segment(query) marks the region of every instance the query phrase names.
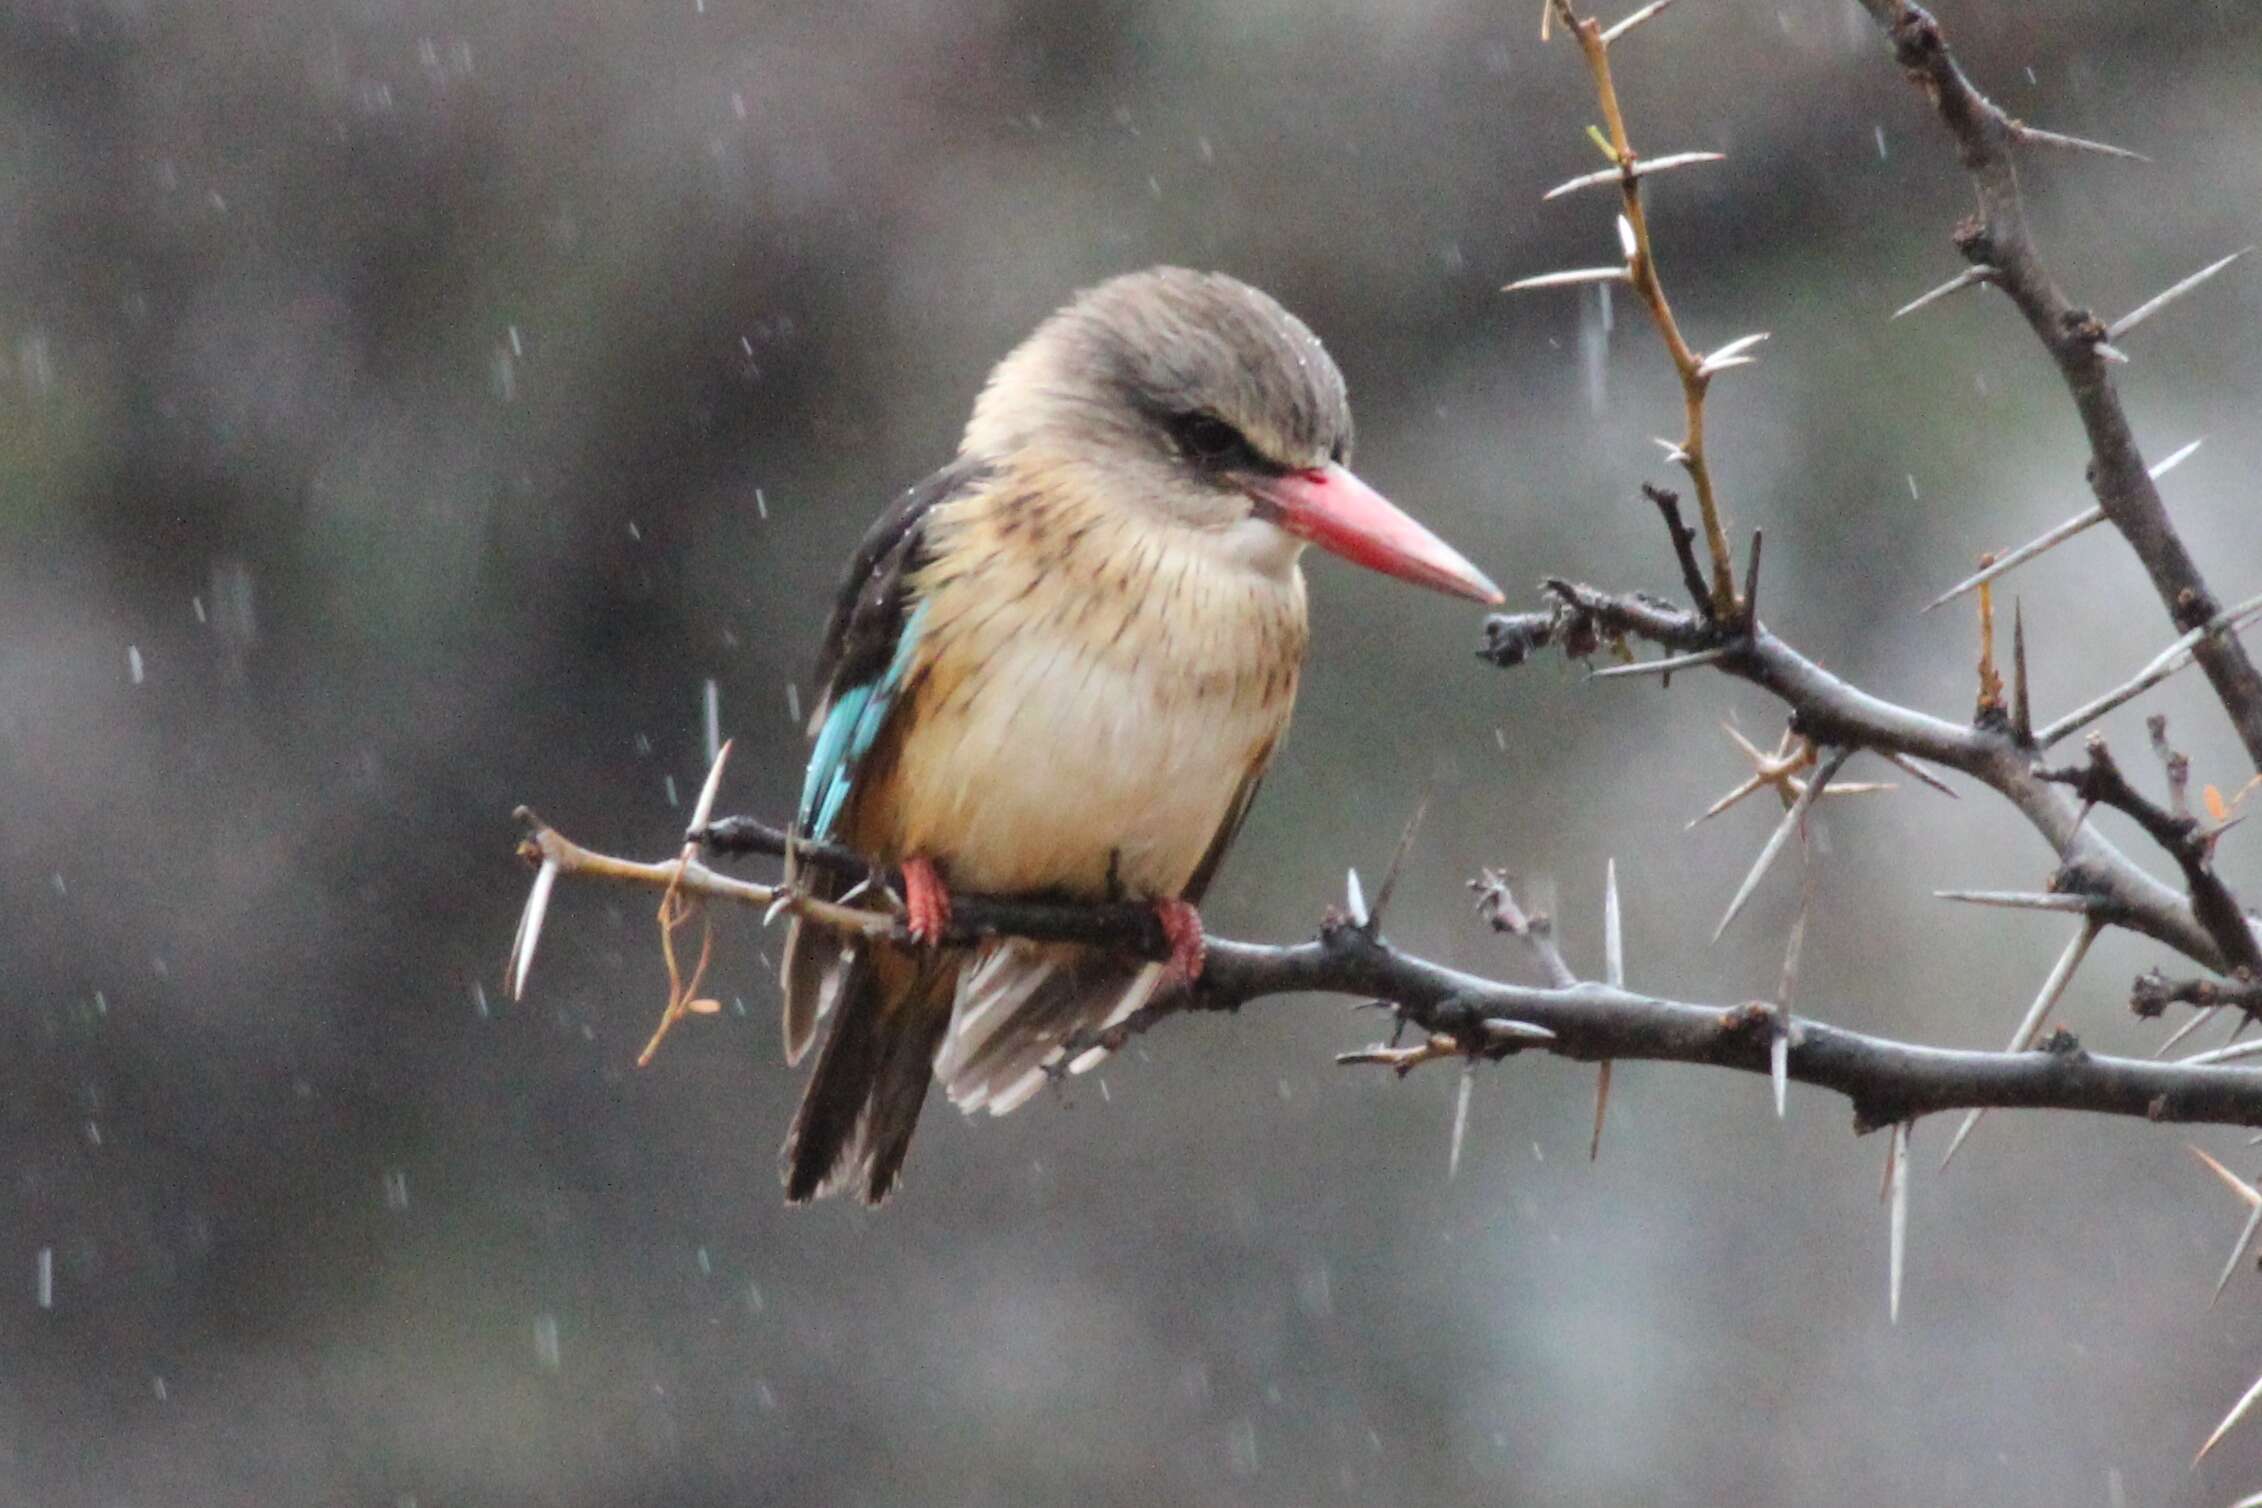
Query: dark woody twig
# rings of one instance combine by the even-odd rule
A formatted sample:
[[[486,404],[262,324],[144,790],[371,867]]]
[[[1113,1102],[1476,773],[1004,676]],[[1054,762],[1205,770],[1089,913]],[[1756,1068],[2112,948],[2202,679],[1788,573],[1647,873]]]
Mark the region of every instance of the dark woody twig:
[[[1912,757],[1977,778],[2013,804],[2060,857],[2054,887],[2084,896],[2109,922],[2143,933],[2218,972],[2231,965],[2219,939],[2198,920],[2190,903],[2133,862],[2083,817],[2078,803],[2035,773],[2033,754],[2003,724],[1958,724],[1880,699],[1817,665],[1762,625],[1727,632],[1698,613],[1642,596],[1619,595],[1556,578],[1546,583],[1560,618],[1541,639],[1562,642],[1619,634],[1644,639],[1675,653],[1727,647],[1718,669],[1768,690],[1789,705],[1796,729],[1818,743]]]
[[[2173,981],[2156,967],[2137,977],[2131,989],[2131,1009],[2140,1017],[2157,1017],[2172,1003],[2187,1003],[2206,1011],[2223,1006],[2233,1007],[2251,1015],[2262,1015],[2262,979],[2248,978],[2229,981],[2190,978]]]
[[[1707,604],[1710,596],[1694,550],[1697,535],[1683,521],[1679,506],[1679,494],[1644,482],[1641,491],[1660,511],[1681,570],[1684,585],[1693,603]]]
[[[2127,815],[2180,864],[2189,890],[2194,918],[2206,929],[2231,967],[2262,972],[2262,951],[2240,905],[2212,866],[2213,839],[2207,827],[2189,814],[2179,815],[2156,804],[2132,787],[2100,734],[2092,733],[2087,742],[2088,759],[2085,765],[2055,769],[2035,767],[2035,778],[2071,788],[2087,806],[2103,805]]]
[[[1767,1075],[1776,1011],[1768,1002],[1723,1006],[1681,1002],[1591,982],[1549,987],[1516,985],[1461,972],[1401,951],[1346,919],[1331,919],[1314,940],[1286,947],[1211,938],[1200,986],[1124,1025],[1135,1030],[1176,1011],[1228,1010],[1277,995],[1323,993],[1389,1001],[1408,1022],[1457,1044],[1450,1055],[1495,1057],[1532,1050],[1584,1061],[1610,1059],[1685,1062]],[[2013,1053],[1948,1051],[1835,1028],[1803,1014],[1786,1064],[1789,1079],[1841,1093],[1853,1103],[1857,1130],[1877,1129],[1937,1111],[1967,1108],[2084,1110],[2159,1120],[2262,1126],[2262,1069],[2093,1057],[2062,1035],[2042,1049]],[[822,925],[906,941],[891,914],[798,900],[790,890],[721,875],[694,858],[643,865],[584,850],[527,814],[533,828],[521,850],[553,875],[582,874],[769,910],[784,907]],[[1001,934],[1118,948],[1142,957],[1165,958],[1169,947],[1145,907],[954,897],[954,942]],[[865,873],[865,861],[829,849],[800,854],[803,863],[845,861]],[[733,823],[739,842],[762,830],[759,824]],[[514,972],[522,979],[530,959],[518,958]]]

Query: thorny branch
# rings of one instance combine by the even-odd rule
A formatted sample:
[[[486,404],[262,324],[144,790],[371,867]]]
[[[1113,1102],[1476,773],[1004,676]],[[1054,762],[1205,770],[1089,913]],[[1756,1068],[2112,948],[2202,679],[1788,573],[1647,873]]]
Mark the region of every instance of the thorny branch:
[[[2200,280],[2191,279],[2110,327],[2066,298],[2041,260],[2025,212],[2013,150],[2025,142],[2050,139],[2008,115],[1973,85],[1955,60],[1934,17],[1910,0],[1860,0],[1890,39],[1898,62],[1927,98],[1952,137],[1978,198],[1978,214],[1957,228],[1956,247],[1975,268],[1988,268],[1985,281],[2008,294],[2060,371],[2081,418],[2091,451],[2087,477],[2101,509],[2144,566],[2178,630],[2187,632],[2216,616],[2221,606],[2174,527],[2140,452],[2109,369],[2110,342]],[[2236,637],[2226,633],[2203,638],[2194,652],[2255,765],[2262,769],[2262,677]]]
[[[2190,762],[2168,745],[2164,718],[2150,719],[2151,743],[2164,764],[2168,803],[2150,800],[2127,778],[2098,733],[2089,734],[2086,763],[2054,770],[2039,763],[2042,752],[2197,660],[2254,765],[2262,769],[2262,681],[2237,634],[2262,608],[2262,597],[2225,609],[2170,521],[2156,482],[2196,448],[2196,441],[2147,468],[2108,365],[2129,359],[2112,343],[2232,265],[2244,252],[2221,258],[2108,325],[2066,299],[2042,262],[2025,215],[2013,149],[2038,143],[2134,158],[2131,153],[2025,126],[1977,91],[1954,60],[1933,17],[1911,0],[1861,0],[1954,140],[1978,199],[1978,213],[1957,226],[1954,242],[1971,266],[1895,313],[1896,320],[1966,287],[1993,286],[2009,296],[2057,366],[2080,416],[2091,453],[2086,475],[2098,506],[2004,556],[1984,556],[1981,571],[1928,605],[1978,589],[1981,643],[1977,713],[1966,727],[1883,701],[1829,674],[1764,628],[1751,587],[1740,604],[1723,591],[1725,551],[1705,473],[1693,465],[1716,571],[1708,589],[1673,495],[1643,487],[1659,508],[1694,610],[1550,579],[1551,608],[1489,620],[1483,656],[1510,667],[1552,643],[1579,659],[1608,644],[1624,662],[1594,674],[1613,678],[1709,665],[1769,690],[1790,707],[1788,738],[1879,754],[1922,776],[1913,756],[1978,779],[2009,801],[2050,843],[2059,861],[2045,894],[1955,894],[1956,899],[2080,913],[2082,925],[2014,1035],[2009,1059],[2022,1059],[2103,927],[2128,926],[2231,978],[2172,980],[2156,968],[2135,980],[2129,999],[2138,1016],[2159,1016],[2172,1001],[2201,1008],[2161,1051],[2226,1006],[2262,1019],[2262,951],[2253,922],[2214,867],[2214,853],[2238,806],[2207,787],[2205,820],[2190,809]],[[2144,567],[2180,636],[2131,680],[2038,730],[2033,722],[2023,615],[2014,609],[2011,701],[1995,667],[1990,580],[2101,521],[2110,521]],[[1661,7],[1653,4],[1607,32],[1576,19],[1565,0],[1545,0],[1578,37],[1610,124],[1630,220],[1638,210],[1637,187],[1607,69],[1607,42]],[[2186,894],[2161,884],[2101,835],[2087,819],[2099,804],[2121,812],[2178,864]],[[1893,1194],[1892,1293],[1897,1313],[1905,1223],[1906,1134],[1920,1105],[1904,1104],[1886,1177]],[[1659,297],[1650,301],[1665,345],[1688,386],[1691,436],[1700,438],[1701,390],[1689,382],[1688,352]],[[2199,1154],[2254,1207],[2224,1279],[2262,1225],[2262,1192]],[[2177,1066],[2199,1071],[2262,1052],[2261,1043],[2203,1052]],[[2202,1458],[2262,1396],[2258,1380],[2199,1449]],[[1637,282],[1648,263],[1647,237],[1628,236],[1626,280]],[[1665,652],[1653,661],[1631,660],[1628,640],[1647,640]],[[2062,1030],[2039,1046],[2043,1055],[2074,1050]],[[1974,1105],[1949,1146],[1950,1157],[1980,1118]],[[1524,286],[1588,280],[1582,274],[1527,279]],[[1879,1117],[1856,1096],[1857,1112],[1869,1124]]]
[[[2034,748],[2020,744],[2007,724],[1995,720],[1963,725],[1885,701],[1834,675],[1756,622],[1747,630],[1725,630],[1707,616],[1639,595],[1621,595],[1555,578],[1546,584],[1557,605],[1547,612],[1497,616],[1489,622],[1483,655],[1501,665],[1518,665],[1540,648],[1560,644],[1571,654],[1606,637],[1627,636],[1658,644],[1678,657],[1709,651],[1718,670],[1769,690],[1790,707],[1792,729],[1816,742],[1920,759],[1977,779],[2005,798],[2040,832],[2060,858],[2050,887],[2107,921],[2148,935],[2212,969],[2225,972],[2255,947],[2250,927],[2219,938],[2202,925],[2189,900],[2147,873],[2085,819],[2079,803],[2037,773]]]
[[[1577,39],[1593,81],[1619,180],[1623,216],[1632,231],[1634,246],[1627,268],[1635,292],[1649,311],[1670,356],[1683,389],[1685,430],[1677,455],[1696,489],[1701,520],[1712,569],[1710,601],[1723,616],[1734,613],[1737,600],[1732,556],[1720,513],[1705,444],[1705,400],[1713,373],[1681,334],[1658,272],[1641,186],[1640,161],[1630,139],[1616,90],[1609,58],[1610,43],[1596,19],[1576,16],[1567,0],[1554,0],[1556,10]]]
[[[2191,815],[2172,813],[2141,794],[2127,779],[2100,734],[2091,734],[2087,742],[2087,762],[2082,766],[2053,769],[2035,767],[2035,777],[2070,788],[2088,805],[2103,805],[2126,814],[2183,868],[2195,916],[2221,944],[2233,968],[2248,971],[2262,969],[2262,957],[2253,932],[2231,892],[2214,870],[2212,859],[2216,833]],[[2171,767],[2182,759],[2173,755]]]
[[[2041,262],[2026,220],[2012,150],[2025,142],[2069,143],[2011,119],[1968,82],[1927,12],[1905,0],[1861,0],[1890,36],[1902,67],[1922,87],[1953,137],[1979,197],[1980,215],[1958,228],[1957,242],[1974,266],[1950,288],[1985,283],[2010,295],[2061,369],[2093,449],[2089,474],[2102,517],[2112,521],[2150,572],[2183,635],[2130,682],[2034,733],[2026,689],[2023,620],[2015,636],[2013,709],[2006,715],[1993,663],[1987,569],[1963,586],[1980,586],[1982,651],[1978,716],[1966,727],[1882,701],[1824,671],[1763,627],[1751,587],[1738,615],[1720,612],[1672,493],[1643,487],[1660,510],[1694,610],[1556,579],[1546,583],[1555,605],[1544,612],[1497,616],[1488,623],[1484,656],[1509,667],[1551,643],[1582,659],[1601,645],[1644,639],[1668,651],[1663,658],[1597,672],[1612,677],[1709,665],[1773,692],[1790,706],[1791,730],[1813,742],[1935,762],[1978,779],[2012,802],[2060,857],[2049,889],[2079,904],[2095,923],[2139,930],[2211,969],[2246,979],[2262,971],[2254,926],[2212,865],[2214,844],[2229,821],[2205,826],[2182,807],[2186,769],[2171,761],[2172,813],[2137,795],[2093,735],[2088,766],[2046,771],[2037,754],[2197,659],[2257,763],[2262,763],[2262,687],[2236,634],[2262,601],[2220,608],[2167,517],[2154,481],[2193,447],[2147,471],[2109,375],[2110,341],[2235,260],[2215,263],[2108,328],[2067,302]],[[2189,892],[2181,896],[2140,868],[2085,820],[2097,803],[2121,809],[2177,862]],[[1574,16],[1563,0],[1547,1],[1578,38],[1614,130],[1619,118],[1607,68],[1607,32]],[[1660,338],[1684,373],[1686,348],[1668,314],[1659,314]],[[1647,257],[1645,241],[1629,254],[1629,273],[1638,275]],[[2164,1005],[2138,989],[2131,997],[2140,1012]],[[1634,204],[1637,184],[1628,176],[1624,192]]]
[[[1610,57],[1611,44],[1664,9],[1669,0],[1659,0],[1610,27],[1576,13],[1569,0],[1547,0],[1550,14],[1560,19],[1577,41],[1591,78],[1605,127],[1596,138],[1613,165],[1609,171],[1577,178],[1548,193],[1548,199],[1587,186],[1615,183],[1620,190],[1623,267],[1537,277],[1510,285],[1513,290],[1592,281],[1628,284],[1648,312],[1673,365],[1682,390],[1685,426],[1683,439],[1667,448],[1689,476],[1696,492],[1701,526],[1712,572],[1710,586],[1696,595],[1721,618],[1733,618],[1739,611],[1733,556],[1720,510],[1706,446],[1705,403],[1714,375],[1754,359],[1744,353],[1767,336],[1750,335],[1708,355],[1700,355],[1683,335],[1659,275],[1641,180],[1661,170],[1721,160],[1719,154],[1693,152],[1643,159],[1632,144],[1616,88]],[[1702,578],[1684,544],[1677,540],[1693,580]]]
[[[1414,1049],[1421,1056],[1501,1057],[1533,1049],[1580,1061],[1645,1060],[1702,1064],[1767,1075],[1778,1018],[1772,1002],[1719,1005],[1682,1002],[1593,981],[1529,987],[1461,972],[1398,950],[1370,926],[1334,915],[1311,942],[1279,947],[1213,937],[1199,985],[1116,1028],[1110,1046],[1171,1013],[1226,1010],[1279,995],[1322,993],[1386,1001],[1403,1020],[1449,1043]],[[2135,1060],[2092,1055],[2063,1033],[2031,1052],[1955,1052],[1855,1032],[1799,1017],[1788,1050],[1788,1078],[1842,1094],[1852,1102],[1858,1129],[1876,1129],[1942,1110],[1983,1107],[2082,1110],[2165,1121],[2262,1126],[2262,1069]],[[520,851],[548,875],[590,876],[771,911],[787,910],[819,924],[909,944],[893,914],[814,900],[786,887],[722,875],[694,856],[651,864],[624,860],[583,849],[521,809],[531,829]],[[1110,947],[1157,960],[1168,957],[1169,946],[1147,907],[954,897],[952,943],[1001,934]],[[782,851],[784,834],[745,819],[728,819],[693,835],[710,851]],[[522,984],[543,919],[532,904],[509,973]],[[847,865],[856,873],[871,872],[863,860],[833,848],[800,851],[797,862]],[[534,900],[546,905],[551,886],[537,883]]]

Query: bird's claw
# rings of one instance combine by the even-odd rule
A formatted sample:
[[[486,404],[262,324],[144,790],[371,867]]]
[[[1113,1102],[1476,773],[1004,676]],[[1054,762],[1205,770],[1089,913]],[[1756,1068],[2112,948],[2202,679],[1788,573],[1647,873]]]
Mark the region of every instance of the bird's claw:
[[[905,859],[902,866],[905,895],[905,930],[914,943],[937,944],[950,928],[951,906],[949,896],[931,860],[921,857]]]
[[[1200,978],[1206,958],[1206,941],[1202,922],[1196,907],[1185,900],[1173,898],[1154,902],[1153,909],[1170,949],[1168,965],[1172,975],[1181,983],[1192,984]]]

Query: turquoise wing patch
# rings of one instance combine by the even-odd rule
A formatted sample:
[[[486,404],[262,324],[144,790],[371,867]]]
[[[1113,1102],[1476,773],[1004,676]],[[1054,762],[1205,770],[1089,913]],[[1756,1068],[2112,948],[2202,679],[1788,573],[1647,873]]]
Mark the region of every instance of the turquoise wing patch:
[[[921,603],[905,620],[893,654],[881,675],[868,683],[841,691],[833,700],[821,725],[805,776],[799,814],[801,831],[819,842],[832,841],[835,826],[853,787],[858,768],[876,743],[909,673],[929,604]]]

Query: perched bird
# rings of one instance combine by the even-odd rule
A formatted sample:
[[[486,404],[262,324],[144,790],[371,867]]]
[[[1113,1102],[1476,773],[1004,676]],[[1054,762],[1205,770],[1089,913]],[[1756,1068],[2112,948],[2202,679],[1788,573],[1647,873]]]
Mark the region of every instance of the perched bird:
[[[1163,267],[1103,282],[1052,315],[990,374],[952,463],[898,498],[855,552],[825,631],[798,832],[901,868],[908,930],[921,946],[853,945],[813,925],[793,924],[782,963],[786,1057],[797,1062],[827,1014],[835,1018],[782,1154],[787,1197],[797,1203],[850,1186],[876,1204],[894,1187],[932,1078],[965,1110],[1011,1111],[1058,1069],[1072,1034],[1113,1025],[1202,966],[1198,903],[1242,822],[1288,722],[1307,642],[1305,583],[1297,561],[1307,542],[1366,567],[1485,603],[1503,600],[1481,572],[1347,470],[1353,430],[1342,375],[1312,332],[1263,292],[1225,276]],[[1174,949],[1167,965],[1077,946],[1012,940],[940,949],[951,892],[1151,902]],[[809,874],[801,886],[831,898],[844,882]],[[1090,1048],[1067,1067],[1080,1072],[1104,1054]]]

